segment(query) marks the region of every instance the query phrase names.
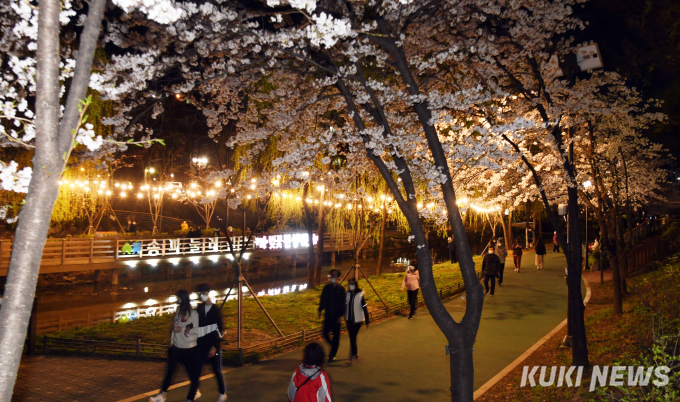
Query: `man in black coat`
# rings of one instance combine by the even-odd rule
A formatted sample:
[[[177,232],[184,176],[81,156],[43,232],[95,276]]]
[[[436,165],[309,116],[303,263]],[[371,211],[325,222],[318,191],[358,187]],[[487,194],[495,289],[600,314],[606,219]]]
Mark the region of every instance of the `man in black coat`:
[[[208,360],[211,364],[218,384],[219,395],[217,401],[222,402],[227,401],[226,386],[222,369],[222,358],[220,349],[222,338],[225,333],[220,306],[213,304],[209,295],[211,288],[207,283],[197,285],[197,292],[202,303],[198,305],[196,310],[199,316],[198,342],[199,356],[199,361],[196,366],[198,371],[198,376],[200,376],[203,366]]]
[[[321,314],[325,309],[325,318],[323,332],[324,339],[331,345],[331,349],[328,360],[330,362],[334,361],[339,346],[341,327],[341,320],[345,313],[345,290],[343,286],[338,283],[340,275],[340,270],[334,269],[330,271],[330,283],[325,286],[322,291],[318,311],[319,318],[321,318]],[[329,335],[330,331],[333,334],[332,339]]]
[[[496,278],[499,274],[500,266],[501,263],[499,257],[494,253],[495,249],[493,244],[491,244],[488,249],[488,253],[484,256],[482,264],[482,270],[484,274],[484,280],[485,294],[489,294],[489,290],[492,297],[494,295],[495,287],[495,282]],[[490,289],[489,286],[489,279],[491,282]]]

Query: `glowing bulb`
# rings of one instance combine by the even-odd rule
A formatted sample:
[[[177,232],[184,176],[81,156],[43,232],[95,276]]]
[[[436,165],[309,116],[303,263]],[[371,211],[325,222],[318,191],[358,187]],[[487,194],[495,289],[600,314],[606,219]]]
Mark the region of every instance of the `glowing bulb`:
[[[138,198],[142,198],[143,196],[143,194],[142,193],[138,193],[137,196]]]
[[[149,173],[153,173],[151,174],[155,173],[155,169],[152,167],[150,168],[149,169]]]
[[[422,203],[418,203],[417,206],[418,209],[420,209],[424,206],[423,205]]]
[[[367,199],[368,202],[373,202],[373,197],[370,197],[370,195]]]
[[[120,197],[124,198],[126,197],[126,193],[125,192],[121,192],[120,195]]]

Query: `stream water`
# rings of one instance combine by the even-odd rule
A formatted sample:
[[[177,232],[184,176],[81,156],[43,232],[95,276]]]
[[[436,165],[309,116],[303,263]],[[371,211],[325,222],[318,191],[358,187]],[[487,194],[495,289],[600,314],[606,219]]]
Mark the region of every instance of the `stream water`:
[[[58,284],[52,283],[41,286],[37,289],[39,321],[59,319],[59,327],[64,329],[73,326],[66,323],[78,316],[104,314],[118,318],[127,315],[128,318],[136,318],[140,308],[146,310],[153,306],[170,305],[174,304],[174,295],[178,289],[194,290],[197,284],[205,282],[209,283],[215,291],[213,295],[217,301],[222,300],[234,283],[236,276],[233,266],[219,263],[192,269],[192,276],[187,278],[184,270],[168,271],[163,268],[152,269],[132,275],[120,274],[118,286],[111,285],[110,279],[104,271],[100,282],[87,281],[76,284]],[[299,291],[305,289],[307,279],[306,256],[300,256],[297,260],[297,266],[293,269],[290,257],[270,258],[250,261],[244,276],[257,296],[275,297],[280,294]],[[410,259],[415,257],[415,249],[405,249],[385,250],[383,273],[404,272]],[[350,252],[338,254],[334,263],[327,257],[322,267],[321,278],[324,283],[331,268],[339,269],[343,274],[352,267],[353,260]],[[375,273],[378,259],[376,254],[369,252],[366,257],[359,260],[360,268],[369,276]],[[441,251],[434,253],[435,262],[441,262]],[[230,298],[235,298],[236,288],[230,294]],[[51,331],[46,328],[38,332],[46,333]]]

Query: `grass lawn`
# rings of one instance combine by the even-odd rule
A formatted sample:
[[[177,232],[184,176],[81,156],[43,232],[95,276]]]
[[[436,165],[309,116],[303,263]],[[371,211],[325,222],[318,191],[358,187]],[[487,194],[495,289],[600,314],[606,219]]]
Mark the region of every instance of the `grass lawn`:
[[[128,342],[133,342],[139,339],[144,343],[165,344],[169,339],[172,315],[143,318],[128,322],[102,324],[88,328],[79,328],[57,332],[51,335],[56,337]],[[265,296],[258,298],[284,334],[289,334],[322,325],[322,320],[317,317],[318,304],[322,286],[303,291],[274,296]],[[278,336],[276,331],[253,298],[245,298],[244,303],[244,340],[245,345],[261,342]],[[404,273],[370,276],[370,282],[386,303],[393,305],[406,301],[406,293],[400,293]],[[455,286],[462,281],[459,264],[443,263],[432,267],[437,288]],[[237,312],[237,300],[231,300],[224,305],[223,312],[225,325],[228,330],[226,338],[229,342],[236,340]],[[365,280],[361,279],[358,284],[364,291],[370,309],[381,309],[383,305]],[[473,258],[477,267],[481,265],[481,257],[477,256]]]

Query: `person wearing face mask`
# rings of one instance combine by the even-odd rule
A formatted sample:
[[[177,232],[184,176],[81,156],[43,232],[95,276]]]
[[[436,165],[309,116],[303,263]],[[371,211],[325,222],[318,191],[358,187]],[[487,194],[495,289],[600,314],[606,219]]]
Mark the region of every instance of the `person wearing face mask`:
[[[349,364],[351,365],[355,360],[359,358],[357,347],[357,335],[363,323],[365,322],[368,329],[369,323],[369,316],[366,303],[364,298],[364,294],[362,290],[358,288],[357,282],[354,278],[348,279],[348,285],[349,289],[346,294],[346,299],[345,318],[350,339],[351,348]]]
[[[403,292],[404,288],[408,289],[407,290],[408,301],[410,305],[410,313],[408,319],[413,319],[413,315],[416,313],[418,292],[419,290],[419,273],[417,267],[417,261],[414,259],[409,262],[409,268],[407,272],[402,283],[401,291]]]
[[[330,283],[323,288],[320,298],[318,313],[319,319],[325,309],[325,317],[323,331],[323,337],[331,346],[328,361],[332,363],[335,359],[339,345],[341,329],[341,320],[345,313],[345,288],[337,282],[340,276],[340,271],[336,269],[330,270]],[[328,334],[332,333],[332,339]]]
[[[227,400],[225,379],[223,374],[221,350],[220,348],[222,339],[225,333],[221,310],[217,305],[214,305],[209,295],[211,288],[207,283],[202,283],[197,286],[197,292],[202,303],[198,305],[196,310],[199,318],[198,338],[199,356],[199,361],[197,365],[197,374],[199,377],[203,366],[206,362],[210,362],[217,382],[219,394],[217,402],[223,402]]]
[[[197,362],[198,352],[198,347],[197,342],[199,322],[198,315],[192,309],[189,294],[186,290],[179,290],[176,295],[178,306],[175,316],[168,353],[168,360],[165,377],[161,388],[161,392],[155,396],[149,398],[149,402],[165,402],[167,397],[167,392],[171,384],[177,365],[180,363],[184,364],[191,382],[191,386],[187,397],[187,401],[193,401],[201,396],[198,391],[199,378],[195,367]]]
[[[484,274],[484,280],[485,294],[488,294],[490,289],[491,296],[494,296],[495,286],[495,281],[497,276],[499,276],[500,263],[500,259],[495,253],[495,249],[493,244],[489,246],[488,253],[484,257],[482,263],[482,270]],[[489,288],[489,279],[491,281],[491,285]]]

